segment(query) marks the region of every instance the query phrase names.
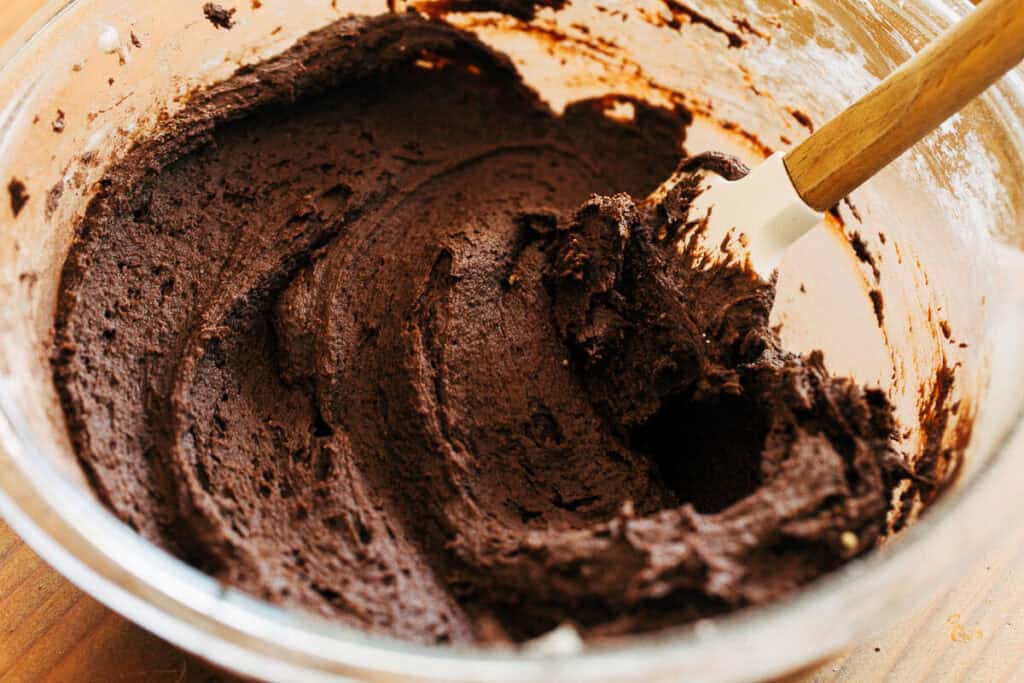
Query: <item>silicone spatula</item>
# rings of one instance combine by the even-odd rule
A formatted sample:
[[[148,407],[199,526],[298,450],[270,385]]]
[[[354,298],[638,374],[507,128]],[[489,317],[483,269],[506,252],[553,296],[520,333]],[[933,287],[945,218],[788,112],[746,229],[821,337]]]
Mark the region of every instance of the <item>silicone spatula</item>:
[[[710,172],[699,180],[704,189],[689,208],[688,223],[706,223],[699,241],[707,263],[738,256],[736,250],[745,250],[752,267],[767,280],[781,260],[787,247],[820,222],[824,213],[961,108],[1024,59],[1024,0],[984,0],[972,12],[911,58],[867,94],[789,152],[772,155],[743,178],[730,182]],[[662,195],[682,178],[674,175],[651,196]]]

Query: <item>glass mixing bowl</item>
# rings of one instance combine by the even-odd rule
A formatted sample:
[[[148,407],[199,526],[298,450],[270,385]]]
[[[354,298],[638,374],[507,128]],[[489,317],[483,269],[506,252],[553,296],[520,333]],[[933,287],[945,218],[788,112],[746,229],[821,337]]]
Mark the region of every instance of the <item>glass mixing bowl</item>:
[[[793,350],[823,349],[832,370],[887,389],[906,431],[905,449],[916,458],[926,446],[921,425],[936,408],[937,375],[952,369],[956,381],[942,403],[952,411],[938,447],[939,476],[960,478],[920,520],[875,551],[781,603],[663,632],[599,645],[506,650],[422,647],[356,632],[305,614],[274,607],[221,585],[147,543],[108,513],[91,495],[69,446],[49,367],[49,338],[62,264],[77,223],[105,168],[135,141],[188,104],[189,92],[230,75],[238,66],[281,52],[302,35],[345,14],[385,12],[385,0],[273,0],[239,3],[234,29],[220,32],[203,19],[200,0],[164,3],[123,0],[53,0],[0,53],[0,181],[21,181],[30,199],[16,217],[5,201],[0,208],[0,512],[41,556],[94,597],[176,645],[241,674],[280,680],[544,681],[746,680],[781,674],[820,659],[887,624],[950,581],[1019,510],[1019,483],[1024,475],[1024,393],[1024,253],[1024,75],[1019,69],[856,193],[837,221],[822,225],[792,248],[781,268],[775,318]],[[531,26],[507,16],[459,13],[448,18],[512,55],[524,76],[556,110],[576,98],[615,94],[685,105],[698,114],[687,151],[715,146],[755,161],[770,149],[784,149],[808,134],[809,123],[825,121],[970,8],[959,0],[725,0],[686,4],[665,0],[574,2],[559,11],[541,9]],[[858,231],[878,272],[853,252],[848,237]],[[629,107],[609,96],[609,116],[630,116]],[[885,301],[880,322],[868,293],[875,288]]]

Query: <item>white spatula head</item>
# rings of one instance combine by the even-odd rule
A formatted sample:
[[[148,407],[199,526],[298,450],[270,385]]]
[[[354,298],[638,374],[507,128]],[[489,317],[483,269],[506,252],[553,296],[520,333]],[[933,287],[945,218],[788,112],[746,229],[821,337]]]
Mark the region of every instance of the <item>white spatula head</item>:
[[[747,261],[762,278],[769,280],[781,260],[787,247],[822,220],[823,215],[807,206],[794,188],[781,153],[776,153],[739,180],[729,181],[710,171],[702,171],[700,181],[701,190],[690,206],[686,223],[693,227],[680,237],[678,251],[700,255],[694,262],[704,269],[728,261]],[[676,174],[651,195],[652,201],[660,201],[683,178]]]

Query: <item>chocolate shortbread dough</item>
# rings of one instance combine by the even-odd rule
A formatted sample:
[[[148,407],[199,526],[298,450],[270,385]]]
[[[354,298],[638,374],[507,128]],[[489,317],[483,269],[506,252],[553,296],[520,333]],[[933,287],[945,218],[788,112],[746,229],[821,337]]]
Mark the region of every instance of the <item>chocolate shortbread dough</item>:
[[[275,603],[308,609],[357,628],[423,642],[523,641],[569,621],[588,639],[651,630],[778,599],[880,542],[894,485],[906,476],[891,444],[895,424],[884,394],[828,375],[820,354],[788,354],[767,322],[775,287],[736,262],[703,269],[686,249],[687,207],[696,186],[685,181],[657,205],[644,199],[681,161],[690,114],[634,102],[634,122],[606,117],[607,100],[579,101],[557,115],[523,84],[509,60],[447,24],[410,15],[345,19],[300,41],[286,53],[193,96],[189,106],[110,169],[82,221],[64,270],[55,333],[53,370],[74,446],[94,491],[118,516],[148,539],[230,585]],[[745,169],[724,156],[702,155],[685,163],[737,176]]]

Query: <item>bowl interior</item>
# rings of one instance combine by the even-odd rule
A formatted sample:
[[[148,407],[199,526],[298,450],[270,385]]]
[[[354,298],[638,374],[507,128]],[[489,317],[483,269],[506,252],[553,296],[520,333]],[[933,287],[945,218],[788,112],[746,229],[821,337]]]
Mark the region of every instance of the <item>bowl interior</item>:
[[[940,463],[937,476],[951,479],[960,468],[959,490],[987,469],[1021,410],[1024,369],[1015,351],[1024,328],[1024,93],[1019,72],[959,114],[851,197],[834,216],[793,246],[781,268],[774,318],[793,351],[821,349],[831,370],[886,389],[897,409],[908,459],[934,452]],[[51,379],[49,339],[62,265],[78,222],[106,166],[188,104],[188,92],[225,78],[238,67],[283,51],[303,34],[347,14],[385,12],[389,3],[366,1],[264,3],[257,9],[240,5],[234,30],[218,31],[203,19],[201,10],[185,11],[176,3],[82,0],[51,5],[52,15],[0,65],[0,181],[23,183],[29,200],[17,215],[5,205],[0,211],[0,401],[11,483],[17,470],[19,493],[6,492],[51,541],[72,510],[107,529],[118,525],[91,497],[68,440]],[[668,106],[684,106],[697,114],[685,150],[724,149],[754,162],[772,150],[787,150],[894,68],[952,18],[945,5],[874,0],[856,8],[840,0],[728,0],[690,4],[645,0],[640,2],[570,3],[562,10],[541,9],[530,23],[494,13],[452,13],[445,18],[511,55],[524,77],[556,111],[583,97],[608,96],[610,114],[621,116],[624,96]],[[257,643],[276,642],[276,657],[287,659],[294,648],[281,629],[320,634],[334,651],[322,655],[347,666],[361,637],[217,592],[199,576],[153,550],[131,560],[131,533],[122,528],[106,545],[55,538],[57,547],[116,569],[132,562],[137,610],[168,616],[167,589],[165,570],[189,585],[215,625],[226,602],[244,612],[234,627],[261,630]],[[814,650],[774,655],[743,670],[757,674],[786,667]],[[687,629],[668,643],[703,648],[719,635]],[[537,670],[495,668],[493,676],[531,678]],[[463,679],[469,670],[459,664],[445,674]],[[618,675],[609,663],[592,677]],[[768,628],[750,616],[749,628]],[[818,593],[819,613],[828,598]],[[44,485],[59,476],[61,487]]]

